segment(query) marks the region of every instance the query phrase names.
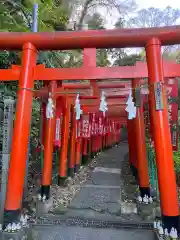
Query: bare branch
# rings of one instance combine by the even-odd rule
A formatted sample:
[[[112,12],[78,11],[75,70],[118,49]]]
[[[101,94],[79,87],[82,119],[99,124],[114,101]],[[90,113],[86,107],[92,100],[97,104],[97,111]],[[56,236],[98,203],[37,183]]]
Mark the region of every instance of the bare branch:
[[[180,22],[180,9],[174,9],[171,7],[166,7],[165,9],[151,8],[146,9],[142,9],[137,12],[135,17],[130,18],[127,23],[127,27],[151,27],[170,26],[177,24]],[[171,52],[176,49],[177,49],[177,46],[166,46],[168,47],[163,47],[163,52],[166,53]]]
[[[124,16],[128,13],[134,11],[134,10],[136,7],[135,1],[133,0],[86,0],[82,1],[74,0],[76,3],[78,7],[76,7],[75,11],[77,11],[76,17],[78,13],[79,14],[79,18],[77,22],[77,29],[81,29],[86,15],[90,14],[91,16],[94,12],[98,12],[98,10],[102,8],[105,10],[107,10],[110,15],[114,14],[114,9],[120,16]]]

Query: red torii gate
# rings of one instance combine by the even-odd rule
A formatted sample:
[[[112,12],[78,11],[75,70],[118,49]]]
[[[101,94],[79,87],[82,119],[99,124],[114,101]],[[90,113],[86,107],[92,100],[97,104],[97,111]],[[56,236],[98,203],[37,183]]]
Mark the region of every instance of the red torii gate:
[[[180,40],[180,26],[179,25],[175,26],[164,27],[154,28],[142,28],[124,29],[102,30],[75,31],[66,32],[44,33],[0,33],[0,49],[5,50],[21,50],[25,43],[30,43],[36,47],[33,49],[44,50],[66,50],[73,49],[96,48],[122,48],[126,47],[130,48],[135,47],[146,47],[150,40],[154,38],[158,39],[161,45],[172,45],[179,44]]]
[[[61,80],[56,78],[63,71],[54,69],[48,70],[51,75],[48,75],[47,69],[44,68],[43,75],[39,76],[42,71],[42,67],[36,67],[37,49],[43,50],[47,49],[56,50],[87,48],[140,47],[145,47],[148,67],[148,82],[150,86],[149,93],[154,136],[155,144],[159,183],[162,214],[164,226],[169,230],[173,227],[178,228],[179,210],[175,176],[172,155],[172,148],[168,121],[167,116],[167,106],[163,84],[164,82],[164,71],[166,74],[166,69],[163,69],[161,54],[161,45],[179,44],[180,40],[180,26],[146,29],[124,29],[100,31],[67,32],[49,33],[0,33],[0,49],[10,49],[17,50],[22,49],[22,63],[19,81],[18,102],[17,100],[16,117],[12,145],[6,202],[5,209],[9,214],[18,216],[21,205],[21,199],[23,188],[24,173],[30,121],[33,95],[29,89],[33,89],[35,79],[51,80],[51,93],[55,87],[55,80]],[[81,79],[101,79],[95,74],[107,79],[107,72],[101,72],[100,68],[93,74],[93,67],[89,67],[89,71],[84,72],[82,68],[78,73],[76,68],[72,70],[74,76],[70,77],[68,72],[64,73],[63,79],[71,79],[75,76]],[[162,84],[162,96],[163,108],[156,110],[155,92],[157,83]],[[127,72],[126,78],[132,77]],[[118,80],[122,75],[116,74]],[[171,204],[168,203],[171,198]],[[15,168],[18,164],[19,168]],[[135,73],[133,76],[137,77]]]
[[[83,106],[82,106],[84,113],[89,112],[99,112],[99,106],[98,108],[100,101],[100,94],[99,87],[104,88],[113,87],[124,88],[125,86],[121,84],[122,85],[114,84],[100,84],[100,86],[96,84],[93,84],[96,82],[91,82],[90,86],[93,90],[93,94],[96,94],[93,96],[83,96],[85,95],[80,96],[80,99],[84,99],[80,101],[85,104],[87,105]],[[125,113],[124,107],[118,108],[119,104],[121,105],[121,100],[120,102],[118,98],[122,98],[122,96],[115,96],[115,98],[113,104],[112,101],[113,96],[114,95],[106,97],[111,99],[111,104],[108,106],[110,107],[108,116],[112,115],[112,114],[115,110],[116,114],[116,117],[121,115],[126,116]],[[62,144],[61,158],[59,183],[63,182],[66,176],[66,155],[67,149],[66,144]],[[95,59],[91,62],[95,63],[96,51],[96,49],[92,49],[90,50],[86,49],[85,51],[84,58],[84,66],[85,66],[89,67],[90,65],[91,59]],[[48,179],[48,186],[50,182],[51,169],[50,167],[51,161],[52,153],[51,151],[47,151],[45,155],[45,160],[49,162],[45,170],[46,173],[49,172],[48,176],[42,181],[47,184],[47,180],[45,179]],[[60,86],[62,87],[56,88],[55,92],[55,97],[61,96],[61,92],[66,93],[70,93],[68,89],[67,92],[66,92],[64,84]],[[43,89],[35,94],[34,92],[35,96],[48,97],[48,93],[49,91],[47,87]],[[71,156],[74,156],[74,141],[75,135],[74,133],[72,140],[71,138],[73,148],[71,152],[72,152]],[[71,95],[67,97],[71,99],[71,103],[75,100],[75,96]],[[46,140],[47,144],[51,139],[50,134],[46,136]],[[67,142],[67,130],[64,134],[66,137],[63,137],[63,141]],[[74,159],[71,159],[70,164],[71,164],[71,168],[70,172],[72,173],[73,163]],[[86,98],[89,102],[89,100],[92,100],[90,105],[85,101]],[[95,104],[95,102],[97,106],[94,106],[94,107],[93,111],[91,104]],[[66,124],[68,128],[69,123],[67,122]],[[78,90],[77,86],[76,88],[76,92]],[[81,89],[84,89],[83,85]],[[116,107],[114,108],[112,110],[112,107]],[[68,113],[64,113],[65,115]],[[123,103],[125,104],[125,102],[122,102]],[[18,67],[15,68],[18,69]]]
[[[39,65],[35,66],[33,75],[36,80],[50,81],[57,80],[55,81],[66,80],[79,80],[77,79],[84,80],[105,80],[109,81],[108,75],[112,79],[127,79],[144,78],[148,78],[147,66],[145,62],[137,62],[136,66],[131,66],[109,67],[97,67],[95,66],[91,67],[87,66],[83,66],[79,68],[47,68],[43,65]],[[12,65],[12,69],[1,69],[0,72],[1,78],[3,78],[3,81],[15,81],[19,79],[20,75],[20,67]],[[168,78],[171,77],[175,77],[180,76],[180,69],[178,64],[170,62],[163,61],[163,68],[164,76]],[[82,88],[87,88],[87,84],[82,84]],[[124,85],[116,83],[115,86]],[[67,89],[69,84],[64,84]],[[71,90],[73,88],[70,84]],[[105,88],[107,88],[106,86],[105,84]],[[103,83],[102,86],[103,89]]]
[[[53,129],[54,125],[51,120],[48,120],[48,124],[46,126],[46,134],[44,137],[43,135],[45,153],[44,151],[44,163],[42,183],[42,190],[43,194],[48,192],[47,187],[43,187],[51,184],[52,162],[52,143],[52,139]],[[105,89],[110,88],[125,88],[125,85],[119,84],[118,83],[114,84],[94,84],[94,82],[90,86],[93,90],[93,92],[97,95],[93,96],[86,96],[84,95],[80,96],[82,107],[84,113],[93,112],[99,112],[100,94],[99,88]],[[113,113],[113,118],[117,118],[119,116],[126,117],[124,107],[126,96],[117,96],[110,95],[106,98],[110,99],[108,116],[110,117]],[[69,88],[69,85],[65,86],[61,84],[63,86],[59,87],[51,88],[52,93],[57,100],[61,95],[61,98],[68,93],[68,102],[72,104],[75,99],[75,95],[71,95],[70,92],[65,90]],[[62,147],[61,156],[60,172],[59,173],[60,178],[59,183],[61,183],[60,179],[61,180],[66,177],[66,160],[67,144],[64,143]],[[12,72],[20,71],[21,68],[19,66],[13,65],[11,71],[7,70],[2,70],[4,75],[6,76],[6,80],[14,81],[15,79],[12,78]],[[48,98],[49,94],[49,90],[47,85],[41,90],[33,92],[34,96],[39,97]],[[71,140],[73,148],[71,152],[71,156],[73,156],[73,159],[71,159],[70,164],[74,167],[74,143],[75,139],[74,134]],[[67,142],[67,131],[64,131],[63,136],[64,134],[63,141]],[[69,126],[69,120],[64,121],[67,129]],[[93,50],[85,50],[91,53],[95,53],[95,49]],[[81,89],[85,89],[84,87],[79,84]],[[92,100],[90,104],[86,101]],[[78,152],[79,145],[75,151]],[[120,123],[125,123],[126,121],[124,120]],[[65,111],[64,114],[67,115],[67,111]],[[76,90],[80,90],[77,87],[76,85]],[[86,90],[88,86],[86,84]],[[50,143],[51,147],[48,147]],[[123,101],[120,99],[124,99]],[[67,101],[67,99],[64,100]],[[70,87],[71,89],[71,84]]]

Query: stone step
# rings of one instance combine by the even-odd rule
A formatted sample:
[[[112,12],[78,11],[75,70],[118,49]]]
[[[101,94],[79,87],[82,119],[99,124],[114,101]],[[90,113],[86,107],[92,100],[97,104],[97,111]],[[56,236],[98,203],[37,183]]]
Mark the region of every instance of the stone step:
[[[59,240],[63,239],[64,240],[69,239],[74,240],[78,239],[89,240],[89,239],[94,240],[111,240],[109,239],[118,240],[140,240],[138,239],[154,240],[156,236],[154,232],[152,230],[132,229],[109,229],[103,228],[100,230],[96,228],[91,228],[85,227],[87,228],[79,227],[67,227],[47,226],[45,227],[36,227],[32,229],[32,237],[31,239],[35,240],[54,239]]]
[[[145,220],[149,220],[153,221],[157,218],[161,218],[161,212],[160,207],[155,204],[157,203],[152,203],[154,204],[137,204],[137,209],[138,213],[141,217],[141,218]]]

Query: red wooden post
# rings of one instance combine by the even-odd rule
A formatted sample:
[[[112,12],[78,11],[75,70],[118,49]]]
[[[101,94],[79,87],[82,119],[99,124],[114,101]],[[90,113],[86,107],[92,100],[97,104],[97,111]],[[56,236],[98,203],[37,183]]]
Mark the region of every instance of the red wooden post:
[[[82,145],[81,130],[82,124],[81,119],[77,121],[76,122],[76,139],[75,154],[75,173],[78,173],[80,169],[81,163],[81,153]]]
[[[80,169],[81,165],[81,151],[82,139],[78,139],[76,142],[76,146],[75,155],[76,153],[75,158],[75,173],[78,173]]]
[[[108,119],[106,116],[106,126],[105,130],[106,128],[105,133],[105,147],[107,150],[108,146],[108,138],[109,130],[108,123]]]
[[[88,115],[83,115],[81,119],[82,119],[82,138],[83,136],[82,141],[82,163],[83,165],[87,163],[89,156],[89,148],[91,143],[91,139],[92,127],[91,129],[92,123],[92,119],[90,114],[88,112]]]
[[[87,138],[83,138],[82,141],[82,162],[83,166],[87,161],[88,159],[88,139]]]
[[[95,157],[97,156],[98,152],[99,148],[98,150],[99,146],[98,131],[98,116],[96,113],[95,122],[95,131],[93,143],[94,147],[94,151]]]
[[[91,137],[91,158],[94,158],[96,155],[96,139],[94,135]]]
[[[130,120],[127,120],[128,139],[129,155],[130,167],[134,176],[137,181],[138,179],[138,174],[137,159],[136,144],[134,140],[134,135],[135,123],[134,119]]]
[[[135,124],[134,133],[134,142],[136,142],[136,147],[137,165],[138,169],[139,185],[140,192],[142,199],[146,194],[149,198],[150,196],[149,176],[148,171],[148,164],[146,150],[145,128],[144,120],[143,107],[143,103],[140,98],[138,101],[140,101],[140,105],[136,106],[136,117],[134,120]],[[140,87],[140,79],[134,79],[132,82],[132,86],[134,90],[133,89],[134,97],[134,98],[136,102],[135,95],[135,88]],[[141,97],[139,93],[139,98]]]
[[[47,200],[50,196],[50,188],[52,181],[52,173],[53,155],[53,147],[55,132],[56,123],[55,110],[53,118],[47,119],[46,120],[46,130],[45,134],[44,153],[44,158],[42,176],[41,197],[45,196]],[[55,105],[55,99],[53,95],[53,92],[55,92],[57,87],[56,81],[52,81],[49,86],[49,92],[52,93],[52,98]]]
[[[19,81],[19,89],[17,95],[16,116],[13,135],[12,144],[12,149],[10,158],[10,162],[8,178],[8,182],[6,199],[5,208],[5,216],[8,216],[3,220],[5,220],[5,224],[10,223],[17,221],[20,213],[23,192],[25,175],[26,163],[27,156],[28,142],[30,131],[30,124],[32,108],[33,92],[28,89],[34,89],[34,68],[36,64],[36,60],[37,54],[36,48],[30,43],[23,44],[22,60],[21,73]]]
[[[170,130],[168,121],[168,117],[167,102],[164,83],[163,67],[162,63],[161,50],[161,43],[159,39],[153,38],[148,43],[146,47],[146,52],[148,68],[149,80],[148,82],[150,86],[149,88],[150,92],[149,95],[151,103],[151,108],[153,128],[153,134],[155,146],[157,167],[158,171],[158,178],[160,194],[161,208],[164,227],[170,231],[172,227],[178,228],[179,213],[178,194],[177,196],[176,180],[174,168]],[[159,106],[155,99],[155,89],[157,92],[157,87],[162,90],[158,91],[161,93],[158,100],[160,100],[162,106]]]
[[[58,181],[58,185],[60,185],[64,186],[65,181],[67,177],[67,162],[68,148],[69,132],[70,114],[70,104],[67,97],[64,97],[63,100],[63,115],[62,132],[62,146],[60,154],[60,163],[59,172]]]
[[[42,132],[41,139],[41,143],[44,147],[45,138],[46,124],[46,104],[43,102],[41,106],[41,111],[42,125]]]
[[[75,150],[76,142],[76,115],[74,107],[72,105],[71,117],[72,115],[71,120],[71,126],[70,143],[70,156],[68,166],[68,176],[72,177],[74,176],[75,160],[75,152],[76,148]]]
[[[88,139],[87,144],[87,161],[91,158],[92,154],[92,136]]]
[[[148,108],[149,114],[149,119],[148,120],[150,124],[149,125],[149,132],[151,140],[155,141],[154,140],[153,133],[153,128],[152,113],[152,104],[150,100],[150,97],[148,97],[148,106],[149,104]]]
[[[92,128],[91,135],[92,133],[91,140],[91,158],[94,158],[96,155],[96,114],[94,113],[92,114],[91,115],[91,124]]]
[[[59,151],[59,150],[62,146],[62,121],[63,117],[62,110],[63,112],[62,107],[62,102],[63,102],[61,97],[56,99],[56,118],[55,123],[56,121],[55,126],[56,124],[55,128],[55,132],[54,145],[55,149]]]

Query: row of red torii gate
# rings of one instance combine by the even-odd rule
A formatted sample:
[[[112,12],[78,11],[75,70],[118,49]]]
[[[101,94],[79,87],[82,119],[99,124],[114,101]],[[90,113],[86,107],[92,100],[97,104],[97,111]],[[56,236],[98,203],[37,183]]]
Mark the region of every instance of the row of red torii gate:
[[[144,103],[148,104],[150,119],[150,129],[155,148],[163,225],[164,229],[178,229],[179,213],[179,208],[173,159],[170,128],[169,126],[167,100],[166,95],[167,90],[173,89],[173,93],[177,97],[178,86],[177,79],[180,75],[180,71],[177,64],[170,62],[162,61],[161,52],[161,44],[170,44],[169,34],[174,32],[170,29],[162,31],[155,29],[150,33],[146,30],[136,30],[129,33],[117,31],[88,31],[77,33],[58,33],[51,36],[47,34],[32,33],[28,34],[0,34],[0,49],[22,49],[22,66],[12,66],[12,69],[0,70],[3,81],[14,81],[19,80],[17,96],[16,113],[12,142],[5,208],[6,225],[19,219],[23,192],[26,160],[30,127],[32,104],[33,97],[40,97],[43,101],[42,109],[45,109],[48,98],[52,99],[55,109],[52,117],[46,118],[43,110],[42,139],[44,150],[44,162],[42,176],[41,196],[49,197],[49,192],[52,179],[52,154],[54,145],[61,148],[58,184],[62,184],[67,176],[67,158],[69,133],[71,142],[70,159],[68,166],[69,174],[79,170],[81,149],[85,160],[87,155],[87,142],[91,142],[93,154],[97,153],[101,148],[113,145],[121,140],[121,125],[127,125],[130,161],[131,166],[138,172],[138,182],[141,195],[150,197],[150,188],[146,150],[145,126],[143,109]],[[143,62],[138,62],[135,66],[123,67],[96,67],[96,47],[126,47],[138,46],[146,46],[147,65]],[[84,48],[84,63],[82,67],[69,69],[49,69],[41,65],[36,65],[37,49],[43,50],[48,49],[72,49],[79,48]],[[127,98],[131,89],[136,107],[136,117],[129,120],[125,111]],[[108,109],[105,115],[99,110],[102,91],[105,91]],[[76,121],[75,101],[77,93],[79,93],[80,104],[83,112],[80,119]],[[36,91],[34,85],[34,80],[44,80],[44,88]],[[83,80],[89,80],[89,83],[62,83],[62,80]],[[171,123],[177,127],[177,110],[172,116]],[[178,139],[177,134],[173,134],[173,147],[177,148]],[[60,139],[60,119],[63,114],[61,137]],[[174,40],[171,44],[177,43],[180,39],[174,35]],[[118,81],[110,83],[112,79],[123,79],[123,81]],[[69,130],[69,122],[71,122],[71,134]],[[97,80],[104,80],[100,84]],[[148,103],[146,97],[148,94]]]

